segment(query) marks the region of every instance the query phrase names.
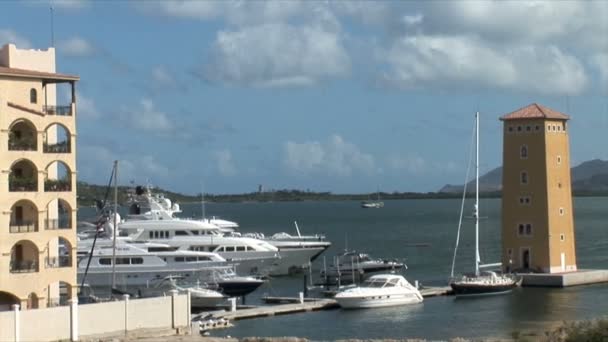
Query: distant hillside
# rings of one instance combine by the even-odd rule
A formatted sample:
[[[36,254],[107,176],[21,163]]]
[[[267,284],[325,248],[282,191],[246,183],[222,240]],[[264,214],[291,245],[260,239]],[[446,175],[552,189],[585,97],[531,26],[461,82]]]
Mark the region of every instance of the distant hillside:
[[[588,193],[603,193],[608,191],[608,161],[596,159],[581,163],[581,164],[571,169],[572,184],[573,192]],[[502,167],[498,167],[480,177],[480,192],[495,192],[501,190],[502,178]],[[455,185],[447,184],[438,191],[441,193],[462,193],[463,188],[462,185]],[[467,189],[471,192],[474,188],[474,180],[467,184]]]

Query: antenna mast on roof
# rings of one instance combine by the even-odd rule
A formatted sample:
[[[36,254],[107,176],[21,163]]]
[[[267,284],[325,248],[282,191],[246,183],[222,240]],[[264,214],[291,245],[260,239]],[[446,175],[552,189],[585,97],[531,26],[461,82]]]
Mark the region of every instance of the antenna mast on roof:
[[[54,47],[54,9],[52,4],[51,2],[50,8],[50,12],[51,30],[51,47]]]

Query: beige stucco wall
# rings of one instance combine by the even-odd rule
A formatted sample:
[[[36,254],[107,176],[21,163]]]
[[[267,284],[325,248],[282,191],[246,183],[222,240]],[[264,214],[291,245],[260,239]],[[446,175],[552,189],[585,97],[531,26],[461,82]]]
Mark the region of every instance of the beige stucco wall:
[[[20,313],[20,318],[21,328],[20,333],[22,341],[55,341],[64,340],[70,336],[70,307],[65,307],[49,308],[34,310],[25,310]]]
[[[143,300],[139,299],[130,300],[128,314],[128,329],[155,328],[171,327],[172,322],[171,309],[171,296],[164,297],[152,298]],[[184,311],[184,307],[179,307],[179,310]],[[164,310],[159,308],[169,308],[169,310]]]
[[[190,307],[188,305],[188,294],[175,296],[175,302],[172,307],[171,297],[149,298],[144,299],[130,300],[127,305],[124,301],[79,305],[77,317],[78,326],[76,330],[81,338],[88,336],[116,334],[123,335],[125,330],[130,331],[146,328],[153,329],[169,329],[173,328],[172,317],[172,309],[175,314],[176,327],[184,327],[189,326]],[[27,310],[19,312],[21,325],[20,334],[23,341],[69,340],[71,331],[71,306],[51,308],[34,310]],[[0,341],[14,341],[14,312],[0,312]]]
[[[23,308],[27,308],[27,298],[30,293],[35,293],[39,300],[38,307],[45,307],[48,300],[57,300],[59,295],[59,281],[64,282],[70,285],[76,285],[76,265],[75,261],[76,249],[76,155],[75,151],[76,135],[75,105],[68,102],[60,105],[72,105],[72,116],[41,115],[10,106],[8,102],[42,113],[44,105],[56,105],[56,87],[53,83],[44,87],[41,79],[22,78],[5,76],[0,78],[0,291],[7,292],[18,297]],[[0,49],[0,65],[23,69],[48,72],[55,72],[55,61],[54,48],[45,51],[35,50],[21,50],[9,45]],[[27,160],[35,164],[38,192],[9,191],[9,179],[12,165],[21,160]],[[38,272],[26,273],[10,273],[11,250],[15,244],[23,240],[29,241],[36,245],[37,255],[32,258],[38,261]],[[19,120],[27,120],[35,127],[36,143],[36,151],[8,151],[8,144],[11,126]],[[28,200],[33,204],[34,208],[27,208],[26,218],[36,217],[38,223],[38,232],[29,232],[11,233],[9,229],[11,216],[15,205],[19,200]],[[72,191],[54,192],[44,192],[44,183],[46,178],[55,179],[57,175],[55,164],[59,161],[63,162],[71,172]],[[50,136],[48,142],[56,142],[56,133],[53,124],[61,124],[70,132],[71,153],[42,153],[46,135]],[[65,201],[71,209],[72,229],[46,229],[45,219],[57,217],[57,198]],[[72,254],[72,267],[50,268],[45,263],[47,257],[53,258],[57,256],[59,236],[71,244]],[[30,89],[37,89],[37,103],[30,103]]]
[[[0,66],[29,70],[54,73],[56,72],[55,50],[52,46],[46,50],[28,49],[19,49],[13,44],[5,44],[0,50]]]
[[[505,269],[510,265],[510,271],[523,267],[522,253],[527,248],[530,252],[530,268],[550,272],[561,271],[561,253],[566,253],[566,271],[576,270],[570,177],[568,138],[567,131],[555,132],[547,130],[547,125],[563,125],[563,121],[536,119],[505,120],[503,131],[503,178],[502,211],[502,262]],[[518,235],[519,224],[532,224],[532,235]],[[520,178],[522,170],[528,173],[528,184],[522,184]],[[521,158],[520,152],[524,144],[528,150],[528,158]],[[530,197],[530,204],[520,203],[522,197]],[[560,232],[566,234],[566,241],[560,242]],[[559,207],[565,208],[564,215],[559,215]],[[561,164],[556,164],[557,155],[561,156]]]

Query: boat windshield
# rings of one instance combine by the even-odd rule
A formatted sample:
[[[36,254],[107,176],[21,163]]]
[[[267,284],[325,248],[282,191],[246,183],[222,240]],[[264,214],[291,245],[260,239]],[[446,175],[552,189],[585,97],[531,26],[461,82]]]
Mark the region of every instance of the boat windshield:
[[[386,284],[388,285],[385,279],[371,279],[369,280],[368,280],[363,283],[363,287],[378,288],[382,288]]]

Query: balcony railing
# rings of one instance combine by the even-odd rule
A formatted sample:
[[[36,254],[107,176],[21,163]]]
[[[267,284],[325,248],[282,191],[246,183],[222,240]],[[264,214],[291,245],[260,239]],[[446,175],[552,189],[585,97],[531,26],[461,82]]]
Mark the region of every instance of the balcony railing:
[[[46,105],[44,106],[43,107],[43,112],[47,114],[47,115],[68,116],[72,116],[72,109],[71,105],[65,106],[52,106]]]
[[[43,145],[43,152],[46,153],[71,153],[71,144],[67,141],[55,144],[51,144],[45,143]]]
[[[10,272],[13,273],[27,273],[38,272],[38,262],[34,260],[12,260],[10,263]]]
[[[46,257],[45,260],[45,264],[47,268],[54,268],[71,267],[72,265],[72,260],[70,256],[60,256],[56,257]]]
[[[45,187],[45,191],[48,192],[58,192],[71,191],[71,181],[69,180],[46,180],[44,185]]]
[[[36,142],[30,139],[19,139],[13,138],[15,139],[9,139],[8,144],[8,150],[13,151],[36,151],[37,147]]]
[[[38,225],[37,221],[31,220],[11,220],[9,226],[10,233],[16,233],[37,232],[38,230]]]
[[[45,229],[49,230],[66,229],[71,229],[71,219],[67,218],[62,218],[58,219],[45,219]]]
[[[37,179],[33,178],[10,177],[9,180],[9,191],[14,192],[26,192],[37,191]]]

